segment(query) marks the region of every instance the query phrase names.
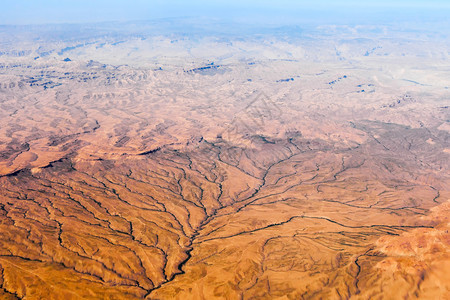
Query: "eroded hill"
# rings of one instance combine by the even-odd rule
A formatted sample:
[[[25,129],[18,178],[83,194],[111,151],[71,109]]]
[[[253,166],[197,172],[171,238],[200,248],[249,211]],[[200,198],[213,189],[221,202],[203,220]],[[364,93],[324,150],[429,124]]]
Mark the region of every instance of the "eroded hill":
[[[210,55],[211,37],[194,44],[190,39],[174,39],[166,47],[174,52],[160,53],[161,49],[135,37],[78,37],[81,41],[48,44],[43,48],[27,44],[3,43],[0,72],[0,297],[7,299],[277,299],[345,299],[402,298],[444,299],[449,296],[449,245],[448,223],[449,175],[448,72],[438,51],[411,50],[407,41],[395,46],[381,38],[348,41],[345,33],[321,47],[325,41],[252,39],[216,40]],[[429,53],[426,62],[416,58],[415,53]],[[166,38],[146,37],[153,42],[167,43]],[[188,47],[190,54],[177,51]],[[322,57],[310,49],[320,49]]]

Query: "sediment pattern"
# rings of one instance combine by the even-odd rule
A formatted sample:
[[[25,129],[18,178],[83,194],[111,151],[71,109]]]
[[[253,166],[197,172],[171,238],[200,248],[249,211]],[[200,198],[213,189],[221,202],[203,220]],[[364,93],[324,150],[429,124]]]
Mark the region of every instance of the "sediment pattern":
[[[435,162],[420,151],[411,151],[421,166],[413,165],[408,157],[385,148],[398,140],[397,136],[414,135],[421,131],[397,126],[367,123],[360,125],[366,132],[379,131],[379,127],[394,127],[395,139],[387,135],[352,148],[339,148],[322,141],[310,141],[298,136],[272,142],[256,141],[253,150],[231,147],[223,141],[200,141],[193,152],[166,150],[114,160],[77,161],[68,157],[39,170],[24,170],[1,178],[2,243],[0,260],[3,277],[2,287],[5,292],[21,297],[32,295],[39,298],[49,294],[64,298],[79,297],[178,298],[217,297],[233,298],[272,297],[286,295],[293,297],[346,297],[359,294],[362,288],[373,280],[372,265],[391,257],[372,246],[376,240],[385,236],[401,236],[412,229],[433,230],[435,223],[418,218],[448,195],[448,182],[429,182],[426,177],[437,171],[432,167]],[[412,149],[429,137],[423,136],[410,145]],[[67,289],[71,282],[76,282],[75,289]],[[409,292],[410,284],[405,284],[405,292]],[[445,248],[449,240],[441,239]]]
[[[436,62],[414,76],[426,84],[406,81],[403,76],[386,75],[386,70],[377,69],[381,60],[359,55],[361,44],[340,53],[333,60],[314,62],[306,57],[294,59],[274,45],[233,41],[245,49],[255,46],[253,61],[225,56],[215,64],[194,57],[192,65],[169,64],[167,69],[104,64],[83,59],[114,47],[123,52],[139,43],[133,38],[119,42],[89,40],[82,44],[65,42],[42,57],[30,59],[44,50],[9,50],[1,54],[0,103],[0,299],[364,299],[401,298],[444,299],[449,298],[450,243],[448,219],[450,190],[449,158],[448,90],[444,79],[447,71]],[[408,64],[414,70],[414,59],[407,55],[391,65],[392,73]],[[231,48],[226,42],[217,42],[216,50]],[[298,45],[286,44],[287,51],[299,50]]]

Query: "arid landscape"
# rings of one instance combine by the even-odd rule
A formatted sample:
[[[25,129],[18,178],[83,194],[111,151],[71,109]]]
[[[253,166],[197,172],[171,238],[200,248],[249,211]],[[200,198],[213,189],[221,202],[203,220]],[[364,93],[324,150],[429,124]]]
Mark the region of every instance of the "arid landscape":
[[[214,23],[206,30],[191,19],[136,23],[83,25],[1,26],[0,31],[0,299],[450,299],[450,122],[450,35],[432,28],[415,30],[386,26],[358,26],[336,25],[238,30]]]

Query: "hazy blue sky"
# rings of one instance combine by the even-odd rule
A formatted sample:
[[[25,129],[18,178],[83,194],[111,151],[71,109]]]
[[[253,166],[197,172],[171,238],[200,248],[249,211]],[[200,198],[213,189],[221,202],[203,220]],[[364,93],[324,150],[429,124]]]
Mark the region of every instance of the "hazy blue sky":
[[[192,1],[172,0],[78,0],[1,0],[0,24],[70,23],[114,21],[148,20],[157,18],[191,16],[208,16],[216,18],[230,18],[235,19],[258,18],[262,21],[281,19],[312,18],[351,20],[363,20],[381,18],[387,19],[393,18],[406,19],[410,18],[441,19],[447,17],[450,10],[450,0],[346,0],[342,1],[322,0],[305,1],[301,0],[294,1],[284,0],[275,1],[259,0],[222,0],[214,1],[196,0]]]

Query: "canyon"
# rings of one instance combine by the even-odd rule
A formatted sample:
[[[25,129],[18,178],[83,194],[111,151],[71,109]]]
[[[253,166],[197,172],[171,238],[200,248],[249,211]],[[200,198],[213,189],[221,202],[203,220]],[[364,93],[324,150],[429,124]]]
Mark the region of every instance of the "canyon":
[[[389,27],[317,26],[297,33],[296,28],[268,29],[262,32],[181,34],[176,23],[127,24],[79,25],[45,25],[35,28],[7,26],[1,30],[0,60],[0,299],[446,299],[450,297],[450,257],[449,212],[450,206],[449,39],[437,34],[400,31]],[[175,26],[170,32],[155,28]]]

